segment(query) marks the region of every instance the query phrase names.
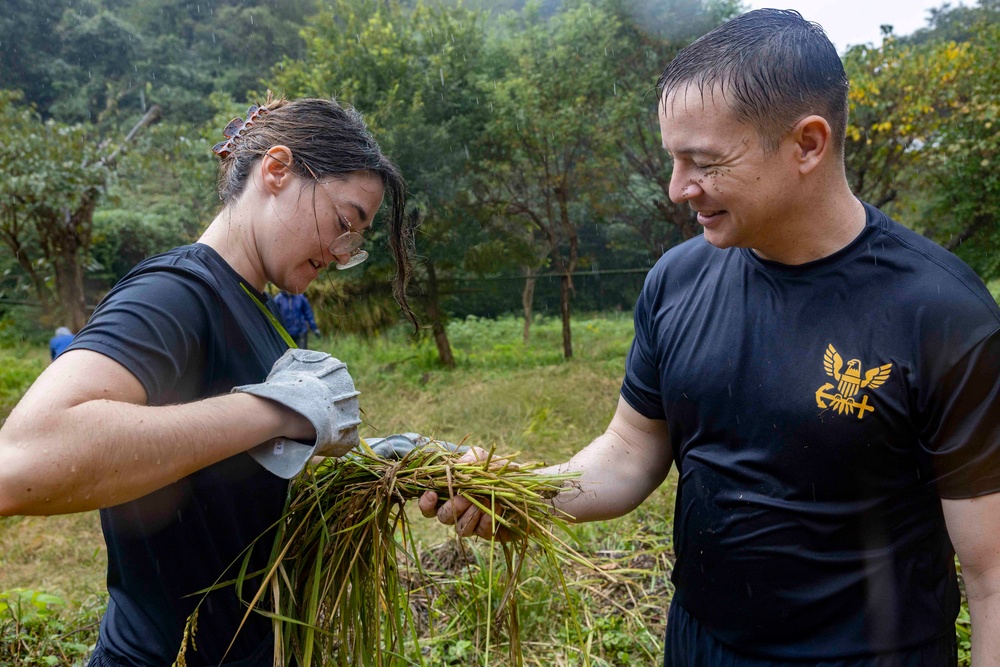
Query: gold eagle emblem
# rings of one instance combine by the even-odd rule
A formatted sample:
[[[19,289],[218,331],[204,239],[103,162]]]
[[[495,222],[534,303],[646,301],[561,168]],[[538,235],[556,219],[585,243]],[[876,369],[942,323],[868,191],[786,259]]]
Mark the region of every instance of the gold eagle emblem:
[[[828,393],[834,386],[829,383],[824,384],[816,393],[817,404],[824,409],[832,407],[842,414],[846,412],[853,415],[856,409],[859,420],[868,412],[874,411],[869,404],[867,395],[862,396],[861,402],[857,402],[854,398],[861,389],[876,389],[885,383],[890,376],[892,364],[884,364],[865,371],[862,377],[861,361],[857,359],[850,359],[845,370],[843,358],[830,343],[824,355],[823,365],[827,374],[837,382],[837,394]]]

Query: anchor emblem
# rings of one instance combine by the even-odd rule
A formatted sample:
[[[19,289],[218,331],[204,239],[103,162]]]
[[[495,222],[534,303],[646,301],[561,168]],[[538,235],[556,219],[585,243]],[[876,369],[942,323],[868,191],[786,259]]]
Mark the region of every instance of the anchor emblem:
[[[859,391],[866,388],[875,389],[881,386],[888,378],[893,364],[885,364],[868,370],[862,378],[860,360],[852,359],[847,362],[847,369],[842,372],[844,361],[831,343],[824,354],[824,368],[827,374],[837,380],[836,393],[832,392],[834,385],[827,382],[816,391],[815,396],[818,407],[825,409],[834,409],[839,414],[856,414],[859,421],[867,412],[874,412],[874,408],[868,403],[868,394],[863,394],[860,401],[854,400]]]

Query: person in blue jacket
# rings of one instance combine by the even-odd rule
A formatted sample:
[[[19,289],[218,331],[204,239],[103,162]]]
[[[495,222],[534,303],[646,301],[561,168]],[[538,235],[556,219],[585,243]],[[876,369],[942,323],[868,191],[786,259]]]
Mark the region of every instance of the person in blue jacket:
[[[52,361],[67,348],[74,339],[74,335],[70,329],[66,327],[58,327],[55,331],[54,337],[50,339],[49,345],[50,351],[50,357]]]
[[[317,336],[321,335],[315,320],[311,306],[304,294],[293,294],[282,290],[274,299],[280,313],[281,320],[286,330],[300,349],[308,349],[308,334],[310,330]]]

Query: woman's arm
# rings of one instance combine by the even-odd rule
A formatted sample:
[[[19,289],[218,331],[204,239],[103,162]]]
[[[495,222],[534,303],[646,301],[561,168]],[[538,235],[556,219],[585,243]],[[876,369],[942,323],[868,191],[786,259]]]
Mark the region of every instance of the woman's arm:
[[[229,394],[180,405],[146,406],[146,392],[139,380],[119,363],[99,353],[86,350],[73,350],[57,357],[29,389],[0,430],[0,515],[29,514],[47,515],[90,510],[120,504],[148,494],[198,470],[277,436],[307,439],[316,436],[309,420],[278,403],[243,393]]]

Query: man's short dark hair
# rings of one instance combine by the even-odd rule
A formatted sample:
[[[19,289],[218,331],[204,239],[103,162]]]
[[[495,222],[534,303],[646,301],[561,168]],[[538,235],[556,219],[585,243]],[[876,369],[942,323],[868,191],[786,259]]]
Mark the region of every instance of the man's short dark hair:
[[[739,119],[755,128],[766,151],[774,152],[783,138],[798,120],[813,114],[820,115],[828,121],[832,129],[835,149],[843,150],[848,112],[848,80],[840,57],[820,25],[805,20],[799,13],[791,10],[760,9],[746,13],[719,26],[679,52],[660,77],[657,87],[661,101],[681,87],[692,85],[704,93],[719,87]]]

